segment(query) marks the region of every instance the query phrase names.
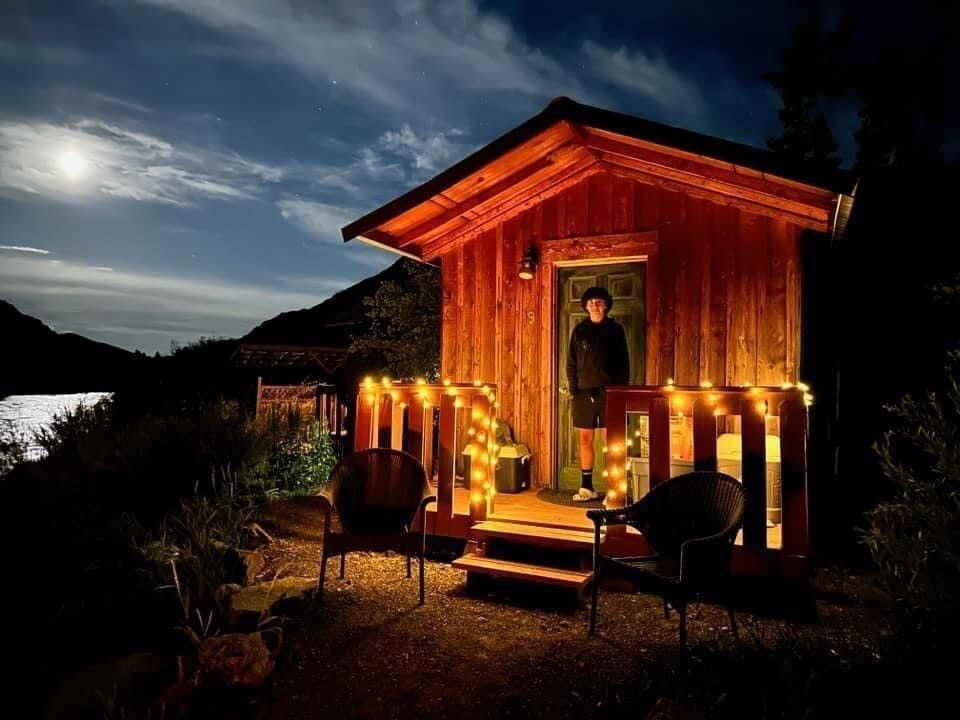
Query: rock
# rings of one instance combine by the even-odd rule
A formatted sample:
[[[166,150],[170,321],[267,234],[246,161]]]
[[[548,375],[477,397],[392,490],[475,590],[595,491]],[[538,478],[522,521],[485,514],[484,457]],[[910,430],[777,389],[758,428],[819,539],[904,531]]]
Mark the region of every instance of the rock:
[[[266,563],[262,550],[245,551],[245,550],[238,551],[240,561],[244,568],[244,585],[252,585],[256,580],[257,575],[264,570]]]
[[[275,667],[275,659],[282,641],[282,631],[278,628],[272,628],[266,631],[246,634],[237,633],[205,638],[201,643],[198,655],[199,671],[202,679],[224,687],[237,688],[256,688],[262,685]]]
[[[316,578],[294,577],[287,577],[268,582],[259,583],[233,591],[226,596],[226,603],[223,613],[228,626],[232,628],[256,628],[264,617],[276,615],[288,615],[297,613],[305,607],[314,594],[317,582]]]

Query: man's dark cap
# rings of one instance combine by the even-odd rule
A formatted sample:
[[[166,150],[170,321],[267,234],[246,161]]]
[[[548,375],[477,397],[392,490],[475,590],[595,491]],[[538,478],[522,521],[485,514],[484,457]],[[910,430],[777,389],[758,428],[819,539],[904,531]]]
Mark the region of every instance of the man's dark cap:
[[[584,310],[586,310],[586,305],[588,301],[595,298],[599,298],[603,299],[606,305],[606,310],[609,312],[613,305],[613,299],[607,290],[601,287],[594,286],[585,290],[581,298],[581,305]]]

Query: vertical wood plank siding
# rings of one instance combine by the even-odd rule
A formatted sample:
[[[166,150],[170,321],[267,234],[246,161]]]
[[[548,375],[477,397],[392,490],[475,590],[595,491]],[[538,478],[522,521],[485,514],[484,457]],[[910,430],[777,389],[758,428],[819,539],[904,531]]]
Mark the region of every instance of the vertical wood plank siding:
[[[553,266],[541,263],[532,282],[516,278],[520,258],[532,246],[539,254],[556,239],[630,232],[657,232],[656,262],[648,266],[648,301],[646,363],[648,384],[666,383],[667,377],[682,385],[695,385],[706,379],[717,385],[772,384],[796,380],[800,349],[800,233],[795,225],[633,180],[601,174],[590,177],[551,198],[504,219],[498,226],[474,235],[442,257],[443,319],[442,376],[458,381],[480,380],[498,385],[499,416],[510,424],[518,441],[529,445],[534,454],[533,481],[536,486],[551,485],[551,428],[557,384],[564,380],[564,360],[558,359],[553,319],[542,312],[553,304],[546,295],[554,291]],[[572,248],[569,260],[587,261]]]

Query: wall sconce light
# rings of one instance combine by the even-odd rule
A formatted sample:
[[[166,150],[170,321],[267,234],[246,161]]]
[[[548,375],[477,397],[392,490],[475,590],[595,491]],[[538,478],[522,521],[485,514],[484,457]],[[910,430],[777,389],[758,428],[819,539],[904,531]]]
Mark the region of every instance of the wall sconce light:
[[[519,279],[528,280],[533,279],[537,263],[537,260],[535,252],[533,248],[529,248],[521,259],[518,274]]]

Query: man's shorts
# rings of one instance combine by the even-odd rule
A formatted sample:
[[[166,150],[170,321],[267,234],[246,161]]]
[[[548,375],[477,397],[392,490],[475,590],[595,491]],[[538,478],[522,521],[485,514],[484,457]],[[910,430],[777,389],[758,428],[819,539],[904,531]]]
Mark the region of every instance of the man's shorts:
[[[591,389],[581,389],[572,399],[572,410],[573,424],[575,428],[588,429],[600,427],[605,427],[605,395],[602,387]]]

